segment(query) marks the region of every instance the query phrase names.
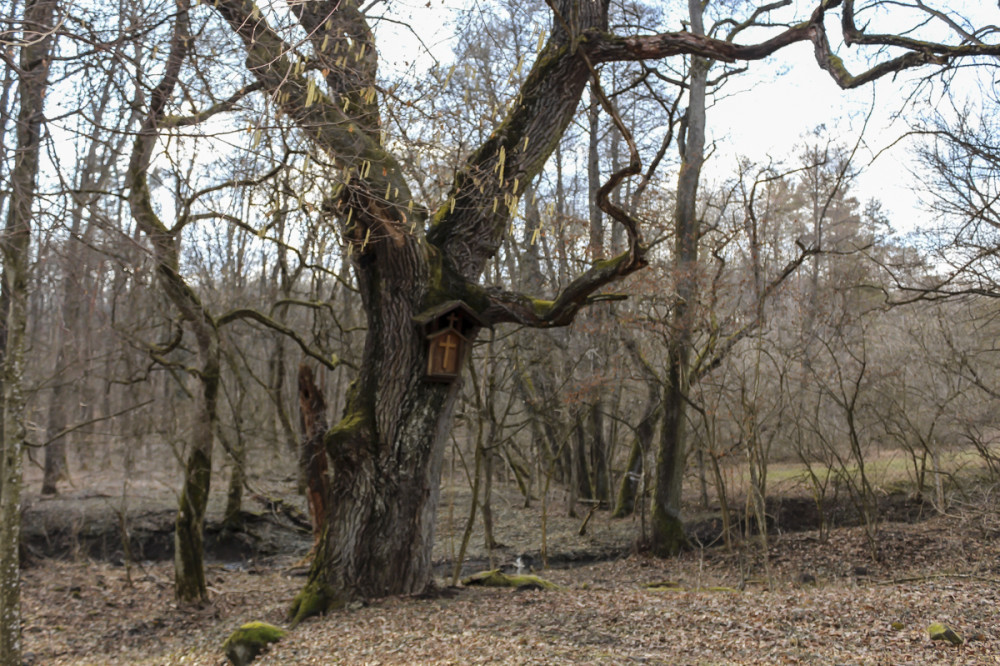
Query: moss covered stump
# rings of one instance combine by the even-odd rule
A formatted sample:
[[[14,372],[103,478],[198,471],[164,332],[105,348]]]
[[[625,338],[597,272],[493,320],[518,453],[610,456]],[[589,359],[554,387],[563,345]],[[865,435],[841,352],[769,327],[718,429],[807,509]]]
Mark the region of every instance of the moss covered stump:
[[[247,666],[271,644],[280,640],[286,634],[285,630],[271,624],[260,622],[251,622],[243,625],[229,636],[222,646],[227,657],[234,666]]]

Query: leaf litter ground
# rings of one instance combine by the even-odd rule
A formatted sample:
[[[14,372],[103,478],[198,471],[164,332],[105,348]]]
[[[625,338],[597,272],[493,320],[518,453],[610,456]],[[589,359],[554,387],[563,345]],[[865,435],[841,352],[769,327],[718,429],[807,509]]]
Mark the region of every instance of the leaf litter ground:
[[[576,535],[582,518],[566,519],[564,507],[552,506],[548,553],[564,562],[622,552],[612,560],[539,572],[564,588],[558,592],[449,587],[442,577],[438,595],[381,599],[302,623],[255,664],[992,664],[1000,663],[1000,537],[996,511],[967,512],[961,517],[936,517],[917,523],[885,523],[878,530],[879,561],[874,561],[862,527],[834,529],[823,543],[816,532],[772,535],[769,553],[770,586],[760,553],[749,547],[729,553],[720,547],[690,551],[675,559],[659,560],[629,551],[639,529],[635,519],[612,521],[601,511],[591,520],[586,537]],[[183,664],[220,666],[226,662],[219,648],[228,634],[243,623],[258,620],[284,625],[287,606],[304,581],[289,554],[247,562],[210,564],[208,574],[212,602],[203,608],[179,607],[173,602],[170,563],[148,563],[128,569],[105,562],[41,560],[24,571],[25,648],[34,664]],[[491,553],[481,549],[482,533],[475,534],[470,558],[504,565],[539,542],[539,508],[526,509],[502,500],[497,502],[497,539],[508,545]],[[455,524],[462,525],[466,502],[455,501],[450,529],[446,491],[436,557],[447,560]],[[925,628],[935,620],[949,625],[966,639],[960,647],[930,641]]]

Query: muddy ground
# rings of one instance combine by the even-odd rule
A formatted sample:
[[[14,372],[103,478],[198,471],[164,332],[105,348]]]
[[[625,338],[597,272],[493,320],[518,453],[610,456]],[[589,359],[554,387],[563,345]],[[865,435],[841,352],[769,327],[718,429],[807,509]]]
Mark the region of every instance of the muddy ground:
[[[47,559],[87,559],[120,564],[127,562],[158,562],[172,559],[177,479],[148,471],[123,485],[122,479],[99,473],[74,474],[73,484],[55,496],[40,496],[37,480],[29,476],[24,506],[23,554],[26,564]],[[581,501],[570,510],[566,491],[551,491],[544,501],[534,496],[527,503],[514,484],[497,483],[490,503],[494,518],[495,548],[486,548],[481,511],[477,516],[465,558],[466,570],[510,563],[520,554],[551,565],[570,565],[609,560],[641,551],[647,526],[641,513],[619,520],[611,520],[608,508]],[[311,547],[306,502],[295,490],[295,478],[289,475],[253,478],[244,494],[241,528],[225,529],[222,524],[226,478],[216,475],[208,511],[205,546],[209,562],[237,563],[284,555],[302,558]],[[767,499],[768,530],[772,535],[816,530],[824,519],[830,526],[849,527],[860,525],[860,515],[848,496],[828,498],[822,517],[814,500],[791,487]],[[451,482],[442,487],[433,560],[442,573],[451,570],[458,555],[471,504],[471,492],[467,485]],[[904,492],[878,493],[879,513],[883,522],[918,522],[936,514],[934,507]],[[688,532],[695,547],[714,548],[723,544],[719,506],[699,507],[692,497]],[[735,531],[746,532],[740,511],[734,512]],[[731,505],[741,510],[745,504],[737,499]]]

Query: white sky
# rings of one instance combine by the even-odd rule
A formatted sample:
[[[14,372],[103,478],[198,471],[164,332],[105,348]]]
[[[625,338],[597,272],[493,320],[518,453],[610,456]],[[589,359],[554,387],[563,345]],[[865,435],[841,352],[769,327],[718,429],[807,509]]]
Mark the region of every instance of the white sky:
[[[855,90],[844,91],[815,63],[811,44],[796,44],[767,61],[753,64],[749,72],[734,83],[708,112],[707,125],[710,138],[715,140],[716,153],[708,172],[723,175],[732,173],[737,153],[764,164],[770,159],[795,163],[797,148],[817,125],[826,124],[831,136],[850,148],[856,143],[868,117],[867,125],[856,159],[856,167],[864,169],[854,188],[854,194],[862,203],[872,198],[880,199],[897,230],[905,231],[918,224],[924,213],[915,207],[909,141],[898,142],[908,128],[905,119],[893,119],[910,87],[908,81],[887,79]]]

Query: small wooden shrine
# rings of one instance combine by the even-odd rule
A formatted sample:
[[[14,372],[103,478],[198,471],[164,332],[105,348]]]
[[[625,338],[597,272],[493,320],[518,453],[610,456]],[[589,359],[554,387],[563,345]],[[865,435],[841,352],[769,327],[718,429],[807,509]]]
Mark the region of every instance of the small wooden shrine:
[[[486,325],[470,307],[460,300],[453,300],[440,304],[412,318],[423,329],[427,346],[427,363],[426,378],[433,381],[451,382],[460,375],[462,365],[468,353],[476,331]]]

